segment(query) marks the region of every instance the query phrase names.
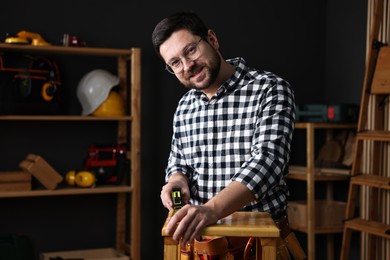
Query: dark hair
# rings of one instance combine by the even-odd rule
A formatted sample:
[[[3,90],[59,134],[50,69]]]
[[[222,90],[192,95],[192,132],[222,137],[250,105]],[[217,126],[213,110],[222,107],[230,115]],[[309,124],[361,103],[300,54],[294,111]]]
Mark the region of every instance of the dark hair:
[[[155,28],[152,34],[152,42],[155,50],[157,54],[161,57],[160,52],[160,45],[162,44],[175,32],[182,29],[186,29],[194,35],[198,35],[202,37],[202,38],[206,38],[208,34],[208,29],[203,22],[195,13],[191,12],[182,12],[173,14],[165,18],[158,23]]]

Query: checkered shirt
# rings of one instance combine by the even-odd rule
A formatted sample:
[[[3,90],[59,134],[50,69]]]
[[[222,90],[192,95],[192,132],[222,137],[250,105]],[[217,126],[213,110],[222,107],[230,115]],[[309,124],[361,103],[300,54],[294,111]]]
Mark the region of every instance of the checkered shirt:
[[[270,72],[258,70],[248,67],[242,58],[236,58],[227,61],[235,66],[235,73],[218,90],[215,96],[209,100],[202,92],[193,89],[187,92],[180,100],[173,121],[173,135],[166,173],[166,181],[173,173],[180,172],[188,177],[191,194],[191,203],[197,205],[205,203],[218,193],[232,181],[243,183],[254,194],[256,201],[247,205],[241,210],[270,212],[275,219],[285,212],[287,205],[287,197],[289,193],[285,180],[295,117],[294,93],[291,87],[287,81]]]

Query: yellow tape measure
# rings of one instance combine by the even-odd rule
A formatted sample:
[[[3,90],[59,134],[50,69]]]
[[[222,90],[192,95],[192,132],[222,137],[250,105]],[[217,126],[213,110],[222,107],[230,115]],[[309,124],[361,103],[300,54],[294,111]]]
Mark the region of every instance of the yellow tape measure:
[[[183,204],[182,200],[181,189],[179,188],[173,188],[171,194],[173,205],[173,210],[174,210],[173,214],[175,214],[178,210],[182,208]]]

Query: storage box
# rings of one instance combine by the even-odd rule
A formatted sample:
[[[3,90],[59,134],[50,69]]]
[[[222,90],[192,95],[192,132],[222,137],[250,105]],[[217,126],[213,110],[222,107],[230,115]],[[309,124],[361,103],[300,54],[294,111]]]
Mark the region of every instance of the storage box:
[[[346,202],[339,201],[323,200],[317,200],[314,202],[315,208],[315,226],[317,227],[336,226],[340,226],[344,224],[342,222],[345,217],[346,206]],[[292,227],[299,227],[303,228],[307,227],[307,205],[306,201],[290,201],[287,210],[290,223]]]
[[[322,122],[345,123],[353,123],[357,122],[359,114],[359,105],[349,104],[328,105],[326,104],[307,104],[303,105],[296,105],[296,122]]]
[[[89,260],[130,260],[129,256],[119,252],[112,248],[103,248],[99,249],[94,249],[80,250],[70,251],[50,252],[40,253],[40,260],[49,260],[52,258],[60,257],[64,259],[68,259]]]
[[[0,191],[26,191],[31,190],[31,175],[29,172],[25,171],[1,171],[0,174]]]
[[[28,154],[25,160],[21,161],[19,165],[20,168],[31,173],[44,187],[50,190],[54,190],[59,183],[63,181],[63,177],[49,164],[44,160],[41,156],[33,154]]]

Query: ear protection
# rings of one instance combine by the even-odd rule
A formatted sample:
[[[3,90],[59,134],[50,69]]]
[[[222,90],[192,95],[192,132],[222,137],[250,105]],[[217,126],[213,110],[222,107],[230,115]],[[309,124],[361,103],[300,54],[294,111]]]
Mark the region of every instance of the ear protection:
[[[43,100],[48,101],[49,101],[53,100],[55,93],[57,89],[57,87],[55,83],[53,82],[47,82],[43,84],[41,92],[41,97],[42,95]]]
[[[59,77],[58,69],[56,65],[56,63],[50,62],[52,61],[46,59],[46,62],[50,65],[51,69],[49,71],[48,79],[49,81],[43,84],[41,91],[41,95],[43,99],[43,100],[48,102],[53,100],[57,91],[57,86],[56,81],[59,82],[58,75]]]
[[[96,179],[95,175],[91,172],[87,171],[82,171],[76,172],[78,171],[70,170],[66,175],[65,179],[68,184],[68,185],[73,186],[83,187],[85,188],[94,187],[96,183]]]
[[[30,64],[29,73],[34,72],[41,75],[35,77],[45,81],[41,88],[41,96],[44,101],[49,102],[53,100],[55,96],[58,89],[57,85],[61,83],[59,79],[59,71],[56,63],[45,57],[35,57]]]

